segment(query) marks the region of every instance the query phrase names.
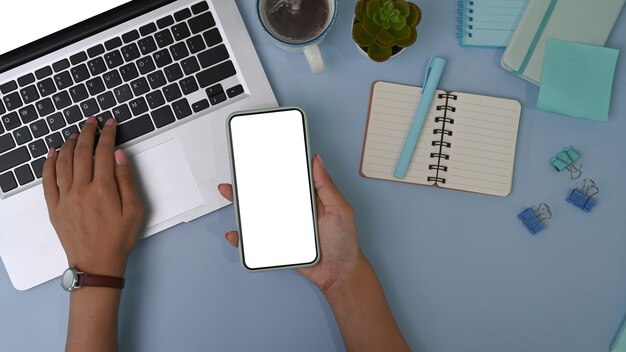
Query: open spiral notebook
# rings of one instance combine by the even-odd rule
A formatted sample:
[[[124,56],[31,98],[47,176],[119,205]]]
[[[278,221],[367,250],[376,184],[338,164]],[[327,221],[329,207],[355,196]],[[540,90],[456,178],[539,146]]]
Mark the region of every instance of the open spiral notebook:
[[[522,105],[515,100],[439,90],[424,123],[417,146],[405,178],[401,180],[392,176],[407,133],[420,100],[422,91],[420,87],[377,81],[373,85],[361,164],[361,175],[370,178],[410,183],[501,196],[511,193],[518,128]]]

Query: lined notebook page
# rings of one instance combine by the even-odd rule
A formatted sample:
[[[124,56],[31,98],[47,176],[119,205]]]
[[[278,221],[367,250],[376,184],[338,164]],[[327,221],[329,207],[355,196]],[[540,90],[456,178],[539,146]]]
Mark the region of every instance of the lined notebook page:
[[[518,130],[521,108],[520,102],[513,100],[461,93],[450,93],[457,95],[457,101],[449,100],[449,106],[456,106],[456,111],[447,115],[455,120],[453,125],[446,124],[446,129],[453,132],[452,136],[445,136],[443,140],[451,142],[451,146],[447,151],[450,156],[449,160],[441,160],[441,164],[447,166],[449,170],[442,175],[446,180],[446,184],[438,184],[443,188],[447,188],[503,196],[508,195],[511,190]]]
[[[394,177],[393,173],[408,131],[412,122],[420,100],[422,88],[385,82],[375,82],[373,89],[361,167],[361,173],[366,177],[427,185],[433,184],[426,179],[437,174],[435,170],[429,170],[429,165],[436,163],[436,159],[430,158],[430,153],[437,153],[440,149],[431,145],[433,140],[439,140],[441,136],[433,134],[433,129],[441,127],[441,123],[434,123],[434,117],[442,114],[435,109],[443,101],[436,99],[434,100],[429,113],[425,120],[416,150],[411,161],[405,179],[401,180]],[[445,91],[437,91],[437,94],[445,94]]]

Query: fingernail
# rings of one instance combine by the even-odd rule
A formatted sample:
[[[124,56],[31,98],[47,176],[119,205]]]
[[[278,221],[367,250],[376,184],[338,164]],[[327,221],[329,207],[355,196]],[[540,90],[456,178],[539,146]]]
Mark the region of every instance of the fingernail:
[[[94,124],[96,121],[95,117],[93,116],[91,116],[87,119],[86,124]]]
[[[320,154],[317,154],[317,157],[321,165],[321,166],[325,168],[325,166]]]
[[[47,153],[47,158],[50,158],[56,155],[56,149],[52,148],[50,148],[48,154]]]
[[[74,140],[78,138],[78,134],[74,133],[69,137],[70,140]]]
[[[117,165],[123,166],[124,165],[128,165],[128,160],[126,155],[124,151],[122,150],[116,150],[114,154],[115,160]]]
[[[228,239],[228,237],[229,233],[226,233],[225,236],[224,236],[227,241]]]
[[[116,122],[114,118],[110,118],[105,122],[105,126],[111,126]]]

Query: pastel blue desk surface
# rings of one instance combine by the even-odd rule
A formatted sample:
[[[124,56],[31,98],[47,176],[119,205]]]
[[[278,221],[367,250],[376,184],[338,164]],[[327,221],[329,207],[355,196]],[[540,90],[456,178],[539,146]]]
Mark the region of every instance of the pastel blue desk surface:
[[[350,37],[353,0],[341,1],[338,22],[322,45],[327,67],[321,76],[312,76],[303,55],[285,53],[275,46],[262,30],[255,13],[255,1],[237,1],[280,104],[300,106],[309,114],[312,150],[321,153],[334,180],[355,207],[361,246],[379,275],[395,317],[412,348],[417,351],[447,351],[572,352],[607,351],[626,311],[626,64],[626,16],[622,14],[606,46],[622,50],[619,58],[609,121],[604,123],[555,115],[537,110],[538,88],[504,71],[499,64],[503,50],[459,47],[455,35],[456,1],[418,1],[424,13],[417,44],[399,57],[380,65],[361,58]],[[237,251],[228,245],[222,235],[236,226],[231,206],[140,242],[129,263],[120,317],[120,344],[123,351],[344,351],[342,339],[330,308],[318,290],[293,271],[250,274],[241,269]],[[512,194],[504,198],[361,178],[359,168],[371,84],[375,79],[420,85],[429,57],[441,56],[449,60],[440,88],[517,99],[523,104]],[[0,269],[0,351],[62,351],[65,342],[68,312],[68,297],[56,280],[22,293],[13,290],[5,271]],[[588,215],[565,201],[572,184],[565,172],[557,173],[549,164],[550,157],[570,144],[581,154],[584,176],[593,178],[600,187],[597,206]],[[555,214],[540,234],[532,236],[516,217],[523,209],[546,201]]]

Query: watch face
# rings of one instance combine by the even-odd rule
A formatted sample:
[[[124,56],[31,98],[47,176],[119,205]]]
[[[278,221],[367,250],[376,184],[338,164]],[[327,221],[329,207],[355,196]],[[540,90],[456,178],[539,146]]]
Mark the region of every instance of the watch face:
[[[76,276],[74,270],[71,268],[65,271],[62,277],[62,281],[61,285],[65,290],[69,291],[74,287],[75,281]]]

